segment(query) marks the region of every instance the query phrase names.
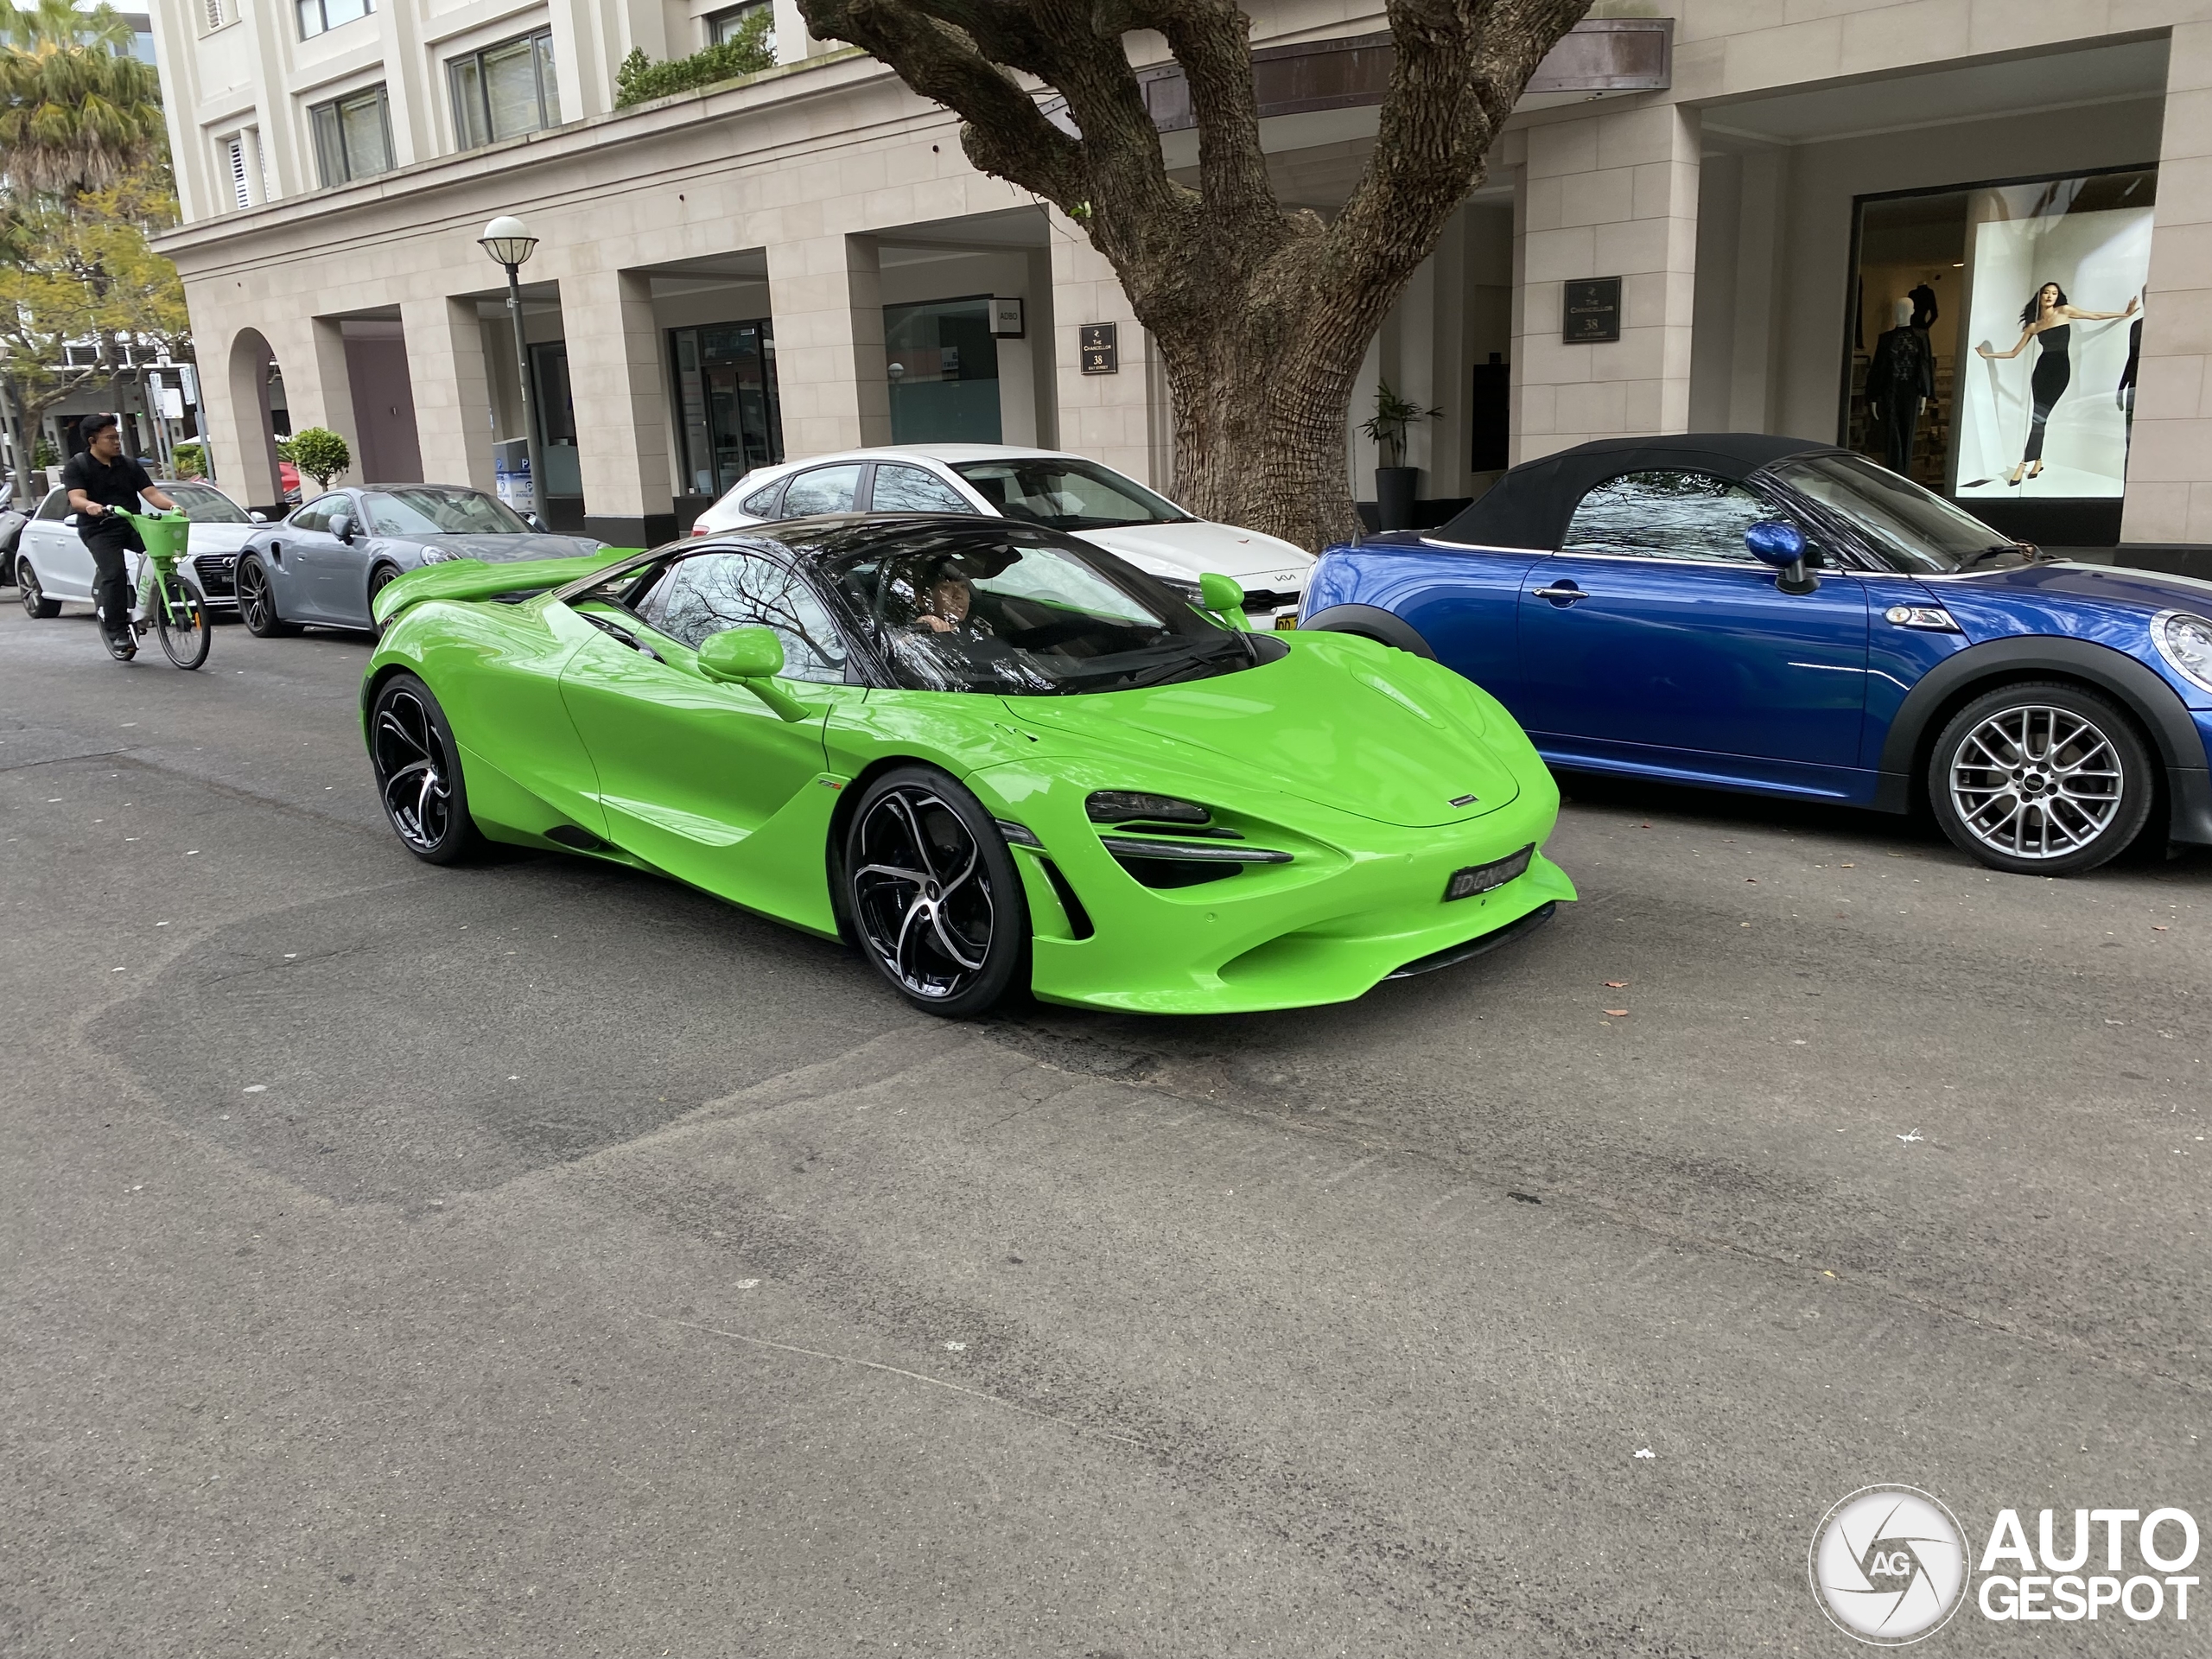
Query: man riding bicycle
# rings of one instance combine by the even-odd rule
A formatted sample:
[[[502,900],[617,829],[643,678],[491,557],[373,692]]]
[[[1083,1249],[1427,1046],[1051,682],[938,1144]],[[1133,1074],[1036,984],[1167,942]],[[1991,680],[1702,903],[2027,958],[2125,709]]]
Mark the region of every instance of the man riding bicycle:
[[[127,660],[137,652],[126,555],[143,546],[134,527],[118,511],[134,509],[140,499],[157,509],[175,510],[175,502],[156,486],[139,462],[123,456],[118,418],[111,414],[90,416],[80,429],[89,448],[71,458],[60,474],[76,518],[79,537],[92,555],[95,570],[92,593],[104,643],[117,660]]]

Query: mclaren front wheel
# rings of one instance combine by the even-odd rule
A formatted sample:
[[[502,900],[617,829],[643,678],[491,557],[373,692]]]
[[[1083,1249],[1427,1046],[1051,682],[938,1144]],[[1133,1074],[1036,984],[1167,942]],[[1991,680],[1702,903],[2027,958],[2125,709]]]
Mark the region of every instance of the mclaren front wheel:
[[[476,849],[480,837],[470,815],[457,744],[442,710],[426,684],[410,673],[397,674],[380,688],[371,709],[369,739],[372,767],[382,804],[393,828],[410,852],[428,862],[448,865],[460,861]]]
[[[852,813],[842,849],[845,896],[861,949],[877,971],[916,1007],[946,1017],[979,1016],[1027,984],[1030,955],[1030,925],[1023,890],[1003,836],[980,802],[953,779],[935,768],[916,766],[888,771],[870,783]]]

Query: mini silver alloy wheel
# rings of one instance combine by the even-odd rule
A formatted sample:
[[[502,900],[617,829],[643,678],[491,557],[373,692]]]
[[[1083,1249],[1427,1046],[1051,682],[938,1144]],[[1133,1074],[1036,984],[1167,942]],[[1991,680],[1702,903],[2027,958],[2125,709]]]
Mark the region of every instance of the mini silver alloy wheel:
[[[954,998],[974,984],[990,957],[997,915],[981,849],[960,815],[936,791],[902,784],[872,802],[858,830],[850,887],[860,932],[881,966],[913,996],[935,1001]]]
[[[1947,770],[1950,803],[1966,831],[1987,848],[2011,859],[2054,861],[2080,854],[2109,829],[2122,808],[2127,779],[2113,741],[2094,721],[2075,710],[2028,702],[1996,710],[1965,734],[1953,750]]]
[[[380,698],[373,728],[373,756],[385,808],[397,833],[409,847],[418,853],[433,853],[445,842],[453,824],[452,764],[425,706],[411,691],[400,688]]]

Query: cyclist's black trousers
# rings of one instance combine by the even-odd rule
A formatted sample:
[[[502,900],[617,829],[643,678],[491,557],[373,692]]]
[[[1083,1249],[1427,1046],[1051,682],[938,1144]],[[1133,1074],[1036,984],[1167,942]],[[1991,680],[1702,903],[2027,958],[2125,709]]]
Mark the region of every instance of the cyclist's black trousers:
[[[93,559],[92,596],[104,634],[120,634],[127,630],[132,600],[128,576],[128,556],[137,545],[137,537],[127,522],[103,523],[80,530],[79,536]]]

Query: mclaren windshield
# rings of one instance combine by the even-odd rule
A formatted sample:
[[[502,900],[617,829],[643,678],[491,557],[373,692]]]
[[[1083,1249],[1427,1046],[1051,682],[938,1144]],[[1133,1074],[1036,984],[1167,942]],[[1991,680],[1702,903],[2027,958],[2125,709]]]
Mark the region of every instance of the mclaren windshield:
[[[1871,550],[1896,572],[1911,575],[1945,575],[1998,563],[2018,563],[2026,556],[2018,544],[1930,491],[1861,456],[1829,453],[1790,458],[1770,467],[1771,475],[1851,523]]]
[[[1262,658],[1262,643],[1207,620],[1172,593],[1107,553],[1071,548],[1056,537],[1011,529],[984,536],[966,531],[909,537],[828,564],[823,571],[900,685],[911,690],[1023,696],[1111,691],[1210,677],[1250,665]]]

